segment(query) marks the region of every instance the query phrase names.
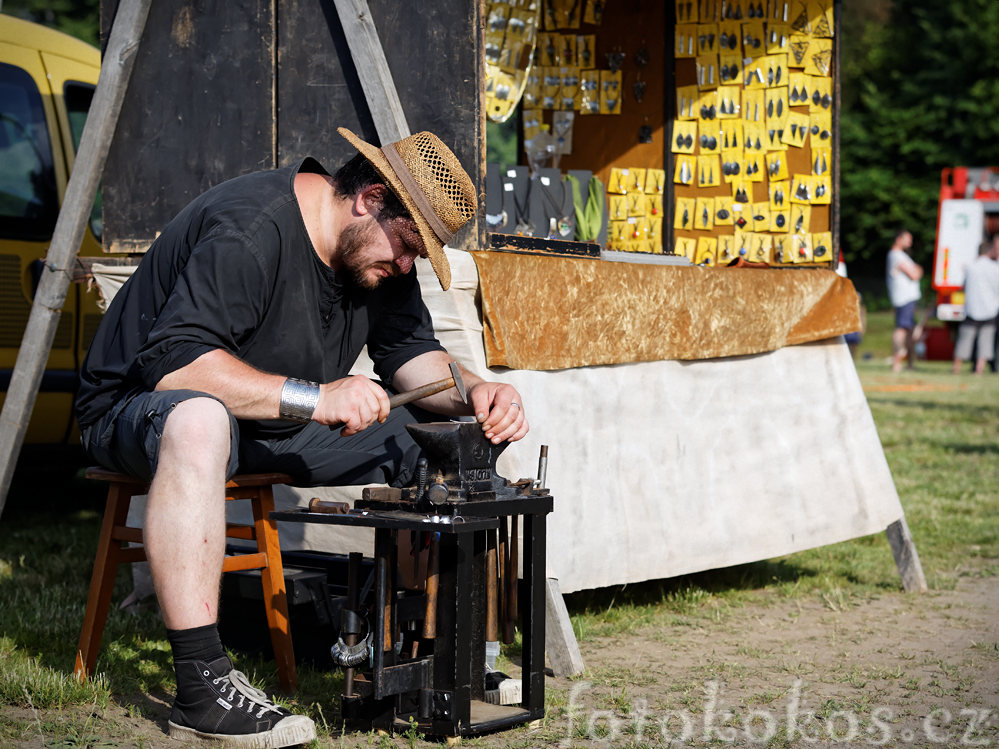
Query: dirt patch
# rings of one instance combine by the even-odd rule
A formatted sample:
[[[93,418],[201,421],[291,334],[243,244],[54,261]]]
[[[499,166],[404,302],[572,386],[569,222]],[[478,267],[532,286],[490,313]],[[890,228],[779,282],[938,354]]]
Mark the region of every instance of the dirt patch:
[[[548,714],[541,724],[465,741],[469,746],[497,748],[552,746],[749,746],[794,747],[894,746],[919,747],[999,746],[999,578],[961,578],[953,591],[934,591],[923,595],[889,594],[863,601],[784,599],[769,591],[747,605],[695,620],[694,624],[645,629],[620,637],[587,640],[580,645],[588,673],[578,679],[548,679]],[[173,749],[182,745],[164,734],[169,705],[147,697],[141,707],[77,708],[68,711],[0,707],[0,744],[36,749],[67,746]],[[322,747],[441,746],[428,742],[366,734],[334,735],[318,742]]]
[[[781,600],[769,593],[758,602],[689,629],[643,630],[624,639],[589,643],[582,649],[589,673],[567,689],[570,695],[562,711],[563,735],[583,744],[595,738],[617,744],[669,744],[671,740],[687,745],[850,746],[999,746],[999,582],[994,578],[963,578],[954,590],[917,595],[891,594],[861,602]]]

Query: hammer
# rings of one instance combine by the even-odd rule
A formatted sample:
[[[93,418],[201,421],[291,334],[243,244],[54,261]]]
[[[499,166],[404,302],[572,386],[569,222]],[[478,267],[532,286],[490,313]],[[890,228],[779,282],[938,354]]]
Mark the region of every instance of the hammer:
[[[394,409],[398,406],[406,404],[454,387],[457,391],[463,403],[468,403],[467,391],[465,386],[457,363],[453,361],[448,363],[451,375],[447,378],[426,384],[420,387],[390,396],[389,401],[390,408]],[[330,429],[337,429],[344,426],[343,422],[330,425]]]

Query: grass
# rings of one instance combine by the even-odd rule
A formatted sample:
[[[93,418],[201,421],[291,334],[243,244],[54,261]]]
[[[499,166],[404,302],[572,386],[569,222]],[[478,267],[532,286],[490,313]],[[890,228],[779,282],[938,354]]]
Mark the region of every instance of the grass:
[[[154,613],[112,614],[105,631],[97,678],[81,686],[71,675],[103,503],[103,488],[73,475],[62,481],[49,481],[50,465],[40,471],[18,470],[0,526],[0,746],[44,737],[45,746],[90,746],[139,744],[161,738],[129,736],[128,717],[155,715],[174,690],[170,653],[161,621]],[[999,376],[951,375],[948,362],[921,362],[918,371],[892,375],[886,362],[890,353],[891,313],[869,314],[867,334],[857,353],[858,371],[931,589],[951,590],[962,576],[993,577],[999,570]],[[603,637],[623,641],[631,632],[646,631],[665,646],[705,623],[735,619],[749,601],[815,602],[834,616],[849,611],[860,603],[899,591],[899,578],[884,533],[774,559],[671,579],[572,594],[566,597],[576,634],[582,644]],[[846,668],[823,676],[862,691],[894,684],[912,694],[948,694],[967,678],[900,652],[899,667]],[[335,697],[341,690],[341,676],[303,666],[297,696],[284,704],[309,713],[320,724],[322,746],[343,745]],[[626,714],[634,703],[628,685],[654,688],[654,677],[620,668],[601,668],[586,676],[613,695],[609,706]],[[743,672],[709,658],[691,680],[672,684],[667,701],[675,708],[701,700],[699,678],[714,674],[742,677]],[[538,735],[511,732],[506,746],[543,744],[566,709],[567,689],[547,691],[549,712]],[[391,742],[376,734],[362,735],[351,746],[414,746],[423,741],[414,727]],[[278,681],[271,661],[240,656],[240,666],[254,679],[273,686]],[[994,641],[973,642],[968,655],[994,671],[999,659],[999,646]],[[785,653],[787,677],[809,672],[810,666],[793,653]],[[747,644],[739,653],[749,670],[768,653]],[[750,705],[767,705],[782,696],[781,687],[761,689]],[[126,571],[120,571],[114,600],[121,600],[129,589]],[[517,660],[517,645],[504,651],[501,668]],[[38,495],[36,485],[56,487],[51,495]],[[777,736],[770,746],[790,745]],[[931,677],[918,669],[937,669]]]

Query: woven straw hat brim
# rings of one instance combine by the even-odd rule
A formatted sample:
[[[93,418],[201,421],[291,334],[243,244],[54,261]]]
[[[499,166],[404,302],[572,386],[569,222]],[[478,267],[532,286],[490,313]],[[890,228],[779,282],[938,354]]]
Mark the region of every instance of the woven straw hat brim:
[[[387,182],[408,210],[423,241],[429,260],[444,291],[450,287],[451,275],[449,264],[441,242],[410,196],[404,185],[379,148],[362,140],[347,128],[341,127],[337,131],[373,164],[375,168]]]

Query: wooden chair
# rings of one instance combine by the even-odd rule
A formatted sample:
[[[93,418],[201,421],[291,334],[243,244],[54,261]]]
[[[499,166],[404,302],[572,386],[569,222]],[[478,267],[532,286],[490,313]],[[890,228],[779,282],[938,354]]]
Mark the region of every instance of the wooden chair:
[[[288,605],[277,528],[269,513],[274,509],[273,485],[290,483],[292,477],[277,473],[236,475],[226,484],[226,500],[248,499],[252,502],[253,524],[227,523],[226,537],[255,540],[257,551],[225,556],[222,571],[261,569],[264,605],[281,687],[287,693],[293,692],[297,685],[293,647],[289,624]],[[142,543],[142,529],[126,525],[131,497],[148,493],[149,482],[95,466],[85,471],[88,478],[109,482],[108,496],[93,571],[87,605],[76,659],[75,674],[82,682],[93,672],[108,612],[118,564],[146,560],[145,550],[142,546],[123,547],[123,542]]]

